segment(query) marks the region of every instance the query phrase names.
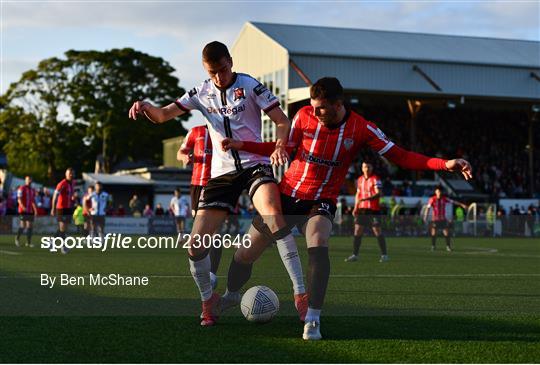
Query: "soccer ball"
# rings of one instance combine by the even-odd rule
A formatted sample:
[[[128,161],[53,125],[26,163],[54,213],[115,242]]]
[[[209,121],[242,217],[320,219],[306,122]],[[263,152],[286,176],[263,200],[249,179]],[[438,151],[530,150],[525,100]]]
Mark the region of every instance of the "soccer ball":
[[[259,323],[269,322],[277,313],[279,309],[279,300],[276,294],[269,288],[265,286],[256,286],[247,290],[244,294],[241,301],[241,311],[246,319],[251,322],[261,322]]]

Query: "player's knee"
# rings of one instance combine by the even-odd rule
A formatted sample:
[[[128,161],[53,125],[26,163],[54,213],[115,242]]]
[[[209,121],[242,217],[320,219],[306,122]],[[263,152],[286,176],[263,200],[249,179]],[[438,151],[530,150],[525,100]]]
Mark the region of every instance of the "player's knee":
[[[311,247],[328,247],[328,237],[325,235],[317,232],[310,235],[306,237],[306,240],[308,248]]]

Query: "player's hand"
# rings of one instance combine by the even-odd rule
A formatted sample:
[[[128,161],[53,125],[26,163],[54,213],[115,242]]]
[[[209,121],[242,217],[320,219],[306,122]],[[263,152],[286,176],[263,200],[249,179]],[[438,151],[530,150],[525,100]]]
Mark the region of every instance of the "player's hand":
[[[224,138],[221,143],[222,151],[226,152],[232,149],[235,150],[240,150],[243,146],[243,142],[229,138]]]
[[[138,116],[138,115],[142,114],[149,109],[150,105],[149,103],[142,101],[135,101],[130,109],[128,114],[130,119],[136,120]]]
[[[472,179],[472,168],[469,162],[463,159],[454,159],[452,160],[448,160],[445,165],[448,171],[457,172],[461,172],[465,179],[466,180],[468,180]]]
[[[289,158],[289,157],[284,146],[276,145],[276,147],[274,151],[270,157],[270,160],[273,165],[281,166],[286,164]]]
[[[50,214],[51,216],[55,216],[55,209],[52,208]]]
[[[353,210],[352,215],[354,216],[358,216],[359,212],[358,208],[355,207]]]

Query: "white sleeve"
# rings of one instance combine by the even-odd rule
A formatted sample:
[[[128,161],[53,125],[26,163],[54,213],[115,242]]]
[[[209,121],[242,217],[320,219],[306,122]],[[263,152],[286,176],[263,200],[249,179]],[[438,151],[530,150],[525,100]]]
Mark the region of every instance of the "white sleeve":
[[[183,111],[188,112],[191,110],[200,108],[200,104],[198,99],[199,93],[199,88],[195,87],[188,91],[182,96],[173,102]]]
[[[266,113],[276,107],[280,105],[278,98],[269,90],[261,83],[257,83],[253,88],[253,93],[250,93],[256,104]]]

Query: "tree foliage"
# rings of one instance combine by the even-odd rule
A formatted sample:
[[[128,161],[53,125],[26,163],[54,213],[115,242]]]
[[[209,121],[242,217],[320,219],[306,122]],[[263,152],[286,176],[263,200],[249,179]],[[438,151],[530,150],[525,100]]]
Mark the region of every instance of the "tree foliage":
[[[165,60],[128,48],[102,52],[94,51],[67,51],[64,58],[52,58],[41,61],[36,69],[25,72],[19,81],[12,84],[1,100],[3,107],[0,117],[0,142],[7,156],[10,169],[17,174],[31,173],[37,178],[51,180],[67,166],[74,166],[80,171],[93,170],[96,156],[102,154],[110,166],[125,159],[160,161],[162,152],[162,139],[176,136],[185,133],[179,121],[156,126],[147,121],[130,121],[126,115],[133,101],[141,99],[149,100],[157,105],[168,104],[184,92],[178,85],[178,79],[172,75],[174,69]]]

